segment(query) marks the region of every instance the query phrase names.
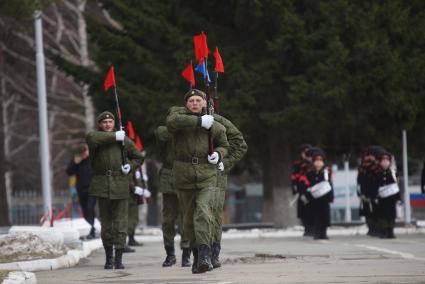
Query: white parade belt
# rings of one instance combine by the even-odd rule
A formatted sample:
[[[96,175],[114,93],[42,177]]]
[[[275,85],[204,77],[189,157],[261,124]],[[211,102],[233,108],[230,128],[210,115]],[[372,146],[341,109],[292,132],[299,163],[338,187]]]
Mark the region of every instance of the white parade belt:
[[[399,188],[396,182],[391,184],[379,187],[379,191],[378,193],[380,198],[386,198],[394,195],[398,193],[399,192]]]
[[[312,195],[315,199],[319,198],[330,192],[332,188],[329,182],[327,181],[323,181],[307,189]]]

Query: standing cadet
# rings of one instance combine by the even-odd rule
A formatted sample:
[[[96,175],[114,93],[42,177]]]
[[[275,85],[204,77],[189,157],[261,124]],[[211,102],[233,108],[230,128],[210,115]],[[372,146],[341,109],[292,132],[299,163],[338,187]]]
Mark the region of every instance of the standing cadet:
[[[331,176],[329,168],[324,165],[325,154],[323,150],[319,148],[314,148],[311,153],[312,159],[312,169],[305,175],[306,179],[302,177],[299,179],[303,180],[304,184],[307,188],[307,196],[311,203],[312,209],[314,213],[314,239],[328,239],[327,234],[327,228],[330,224],[330,203],[333,202],[334,195],[331,180]]]
[[[372,236],[378,236],[377,223],[377,215],[376,200],[378,192],[376,174],[378,170],[379,165],[376,158],[379,152],[384,150],[377,146],[368,146],[363,155],[361,163],[358,170],[357,185],[357,193],[360,199],[360,215],[365,217],[367,226],[368,226],[368,231],[367,235]]]
[[[380,232],[380,238],[395,238],[394,231],[395,222],[396,216],[396,204],[400,199],[400,194],[395,171],[391,167],[391,154],[387,152],[382,152],[379,157],[379,162],[380,168],[377,174],[378,193],[377,208],[378,214],[377,212]]]
[[[231,169],[240,161],[247,151],[248,147],[244,139],[242,134],[236,126],[226,118],[217,114],[214,114],[214,120],[225,126],[227,139],[229,143],[228,155],[218,164],[218,185],[216,189],[213,211],[213,215],[214,225],[212,235],[212,239],[211,248],[212,252],[211,259],[213,268],[217,268],[221,266],[219,259],[219,255],[221,250],[222,222],[225,198],[225,194],[227,187],[227,176]]]
[[[99,129],[88,134],[86,138],[90,153],[90,158],[94,175],[90,187],[90,195],[97,197],[99,208],[101,224],[101,236],[106,256],[105,269],[123,269],[122,258],[122,254],[125,246],[127,233],[128,210],[129,186],[129,173],[141,164],[144,159],[132,141],[126,137],[124,130],[114,131],[115,121],[113,114],[107,111],[105,111],[98,116],[97,120]],[[113,256],[113,249],[115,246],[115,260]],[[123,164],[123,155],[126,160]]]
[[[294,161],[293,166],[293,171],[291,175],[291,185],[293,194],[296,195],[297,201],[297,216],[301,221],[301,222],[304,227],[304,236],[313,236],[313,225],[312,216],[310,208],[311,207],[305,195],[305,192],[301,192],[302,186],[299,186],[300,181],[300,177],[304,176],[307,170],[311,169],[311,157],[309,156],[309,152],[312,147],[310,144],[303,144],[299,146],[300,154],[300,159]]]
[[[162,226],[164,247],[167,255],[165,260],[162,265],[164,267],[168,267],[174,265],[176,261],[174,245],[174,239],[176,235],[176,224],[180,232],[181,238],[180,246],[182,250],[182,258],[181,267],[188,267],[191,265],[190,260],[191,251],[189,242],[184,240],[182,232],[182,216],[179,204],[177,193],[173,186],[172,179],[172,168],[174,160],[174,145],[172,136],[168,131],[166,126],[159,126],[155,131],[155,135],[158,149],[162,165],[159,175],[159,190],[162,194],[162,200],[163,204],[162,209],[162,213],[163,221]]]
[[[212,209],[215,189],[217,185],[217,165],[226,156],[229,145],[226,137],[225,128],[210,115],[202,115],[202,110],[206,103],[206,94],[194,88],[185,95],[186,113],[170,112],[166,120],[168,131],[172,134],[175,148],[175,158],[172,172],[174,188],[178,190],[178,196],[183,216],[183,231],[189,241],[194,253],[194,261],[192,267],[192,273],[202,273],[212,269],[210,254],[211,229],[213,224],[212,215]],[[209,154],[209,133],[210,131],[214,146],[213,153]]]

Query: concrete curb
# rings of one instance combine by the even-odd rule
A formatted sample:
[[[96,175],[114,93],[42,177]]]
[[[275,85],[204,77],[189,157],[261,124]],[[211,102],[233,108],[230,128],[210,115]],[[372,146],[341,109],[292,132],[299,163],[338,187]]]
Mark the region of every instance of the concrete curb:
[[[81,259],[86,257],[96,250],[102,247],[102,243],[100,239],[88,241],[83,243],[81,250],[69,250],[67,254],[54,259],[42,259],[26,261],[22,261],[9,263],[4,263],[0,264],[0,270],[25,271],[31,271],[52,270],[67,267],[71,267],[76,265]]]
[[[28,272],[12,271],[14,272],[10,272],[7,276],[2,282],[2,284],[36,284],[37,282],[35,274],[30,272]]]
[[[37,283],[35,274],[27,271],[33,271],[52,270],[62,268],[68,268],[77,265],[82,258],[86,258],[94,251],[102,247],[102,243],[100,239],[88,241],[83,243],[81,250],[69,250],[66,255],[53,259],[43,259],[0,264],[0,270],[16,270],[9,273],[7,278],[1,284],[30,284]]]

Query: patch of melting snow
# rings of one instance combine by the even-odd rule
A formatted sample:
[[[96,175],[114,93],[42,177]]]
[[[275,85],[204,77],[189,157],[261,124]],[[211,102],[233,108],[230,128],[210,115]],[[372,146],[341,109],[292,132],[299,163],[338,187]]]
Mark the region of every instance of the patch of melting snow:
[[[45,241],[38,236],[34,234],[28,233],[18,233],[14,234],[10,234],[0,237],[0,263],[4,263],[45,258],[55,258],[59,256],[63,255],[67,253],[67,248],[63,246],[55,245],[51,243]]]

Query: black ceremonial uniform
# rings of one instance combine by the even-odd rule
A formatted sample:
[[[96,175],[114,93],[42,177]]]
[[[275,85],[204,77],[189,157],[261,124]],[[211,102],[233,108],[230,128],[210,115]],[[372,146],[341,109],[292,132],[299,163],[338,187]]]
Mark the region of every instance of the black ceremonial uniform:
[[[384,198],[382,197],[378,197],[377,211],[377,215],[379,224],[381,231],[380,238],[395,238],[394,232],[395,220],[397,216],[396,211],[396,204],[399,199],[400,201],[400,192],[395,194]],[[389,168],[388,170],[381,169],[377,174],[377,179],[378,187],[382,187],[388,185],[397,183],[397,179],[394,171]]]
[[[314,239],[327,239],[327,235],[326,231],[328,226],[330,226],[330,203],[333,202],[334,194],[332,184],[330,179],[331,175],[329,168],[325,166],[320,171],[313,169],[308,172],[306,176],[309,183],[309,187],[307,196],[311,203],[311,208],[314,215],[313,219],[314,221]],[[329,192],[322,196],[317,198],[314,198],[309,189],[316,185],[325,181],[329,182],[331,189]]]
[[[368,235],[377,236],[377,206],[375,202],[378,193],[377,188],[377,182],[376,178],[377,164],[373,159],[368,161],[363,161],[358,170],[357,183],[358,184],[357,193],[360,199],[360,209],[359,211],[360,215],[365,217],[368,228],[369,228]]]

